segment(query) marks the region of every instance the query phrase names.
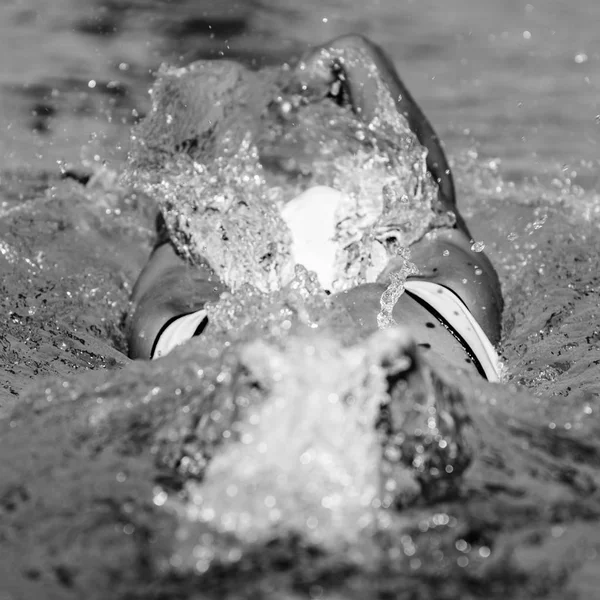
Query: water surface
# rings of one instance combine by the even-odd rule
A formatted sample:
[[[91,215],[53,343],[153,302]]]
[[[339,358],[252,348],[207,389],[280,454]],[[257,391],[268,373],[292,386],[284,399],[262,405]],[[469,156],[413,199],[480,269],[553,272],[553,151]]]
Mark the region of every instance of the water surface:
[[[532,3],[454,0],[445,3],[374,1],[137,2],[131,3],[15,0],[0,8],[1,213],[3,414],[16,414],[20,429],[3,433],[6,449],[14,458],[4,466],[2,505],[11,520],[6,535],[16,550],[18,568],[2,567],[18,598],[28,586],[51,584],[56,597],[78,596],[82,589],[109,589],[111,572],[132,597],[145,595],[140,583],[151,572],[163,594],[189,598],[199,580],[221,589],[217,571],[206,573],[206,547],[187,540],[206,533],[166,480],[190,475],[156,473],[151,459],[136,459],[147,440],[182,439],[187,426],[178,398],[193,407],[197,383],[190,373],[213,356],[189,353],[174,376],[175,360],[153,371],[141,365],[127,366],[121,322],[131,287],[151,245],[152,207],[120,190],[111,174],[123,170],[130,129],[149,109],[148,89],[159,63],[185,64],[198,58],[227,56],[256,66],[294,59],[310,45],[352,30],[369,35],[386,49],[443,140],[454,167],[461,209],[501,275],[507,304],[503,346],[508,386],[497,393],[485,387],[466,403],[477,441],[464,507],[459,499],[432,500],[402,513],[388,531],[399,533],[389,551],[402,553],[402,566],[376,585],[374,573],[356,572],[354,564],[320,555],[315,564],[313,547],[288,539],[248,551],[248,564],[258,571],[261,553],[266,553],[266,586],[235,566],[238,547],[225,545],[233,588],[248,580],[268,598],[282,555],[295,557],[287,593],[354,597],[404,591],[417,597],[566,596],[592,597],[597,585],[598,511],[597,492],[600,339],[597,265],[599,261],[597,171],[599,41],[596,32],[600,8],[593,1]],[[322,352],[359,361],[360,349],[347,356],[336,345],[308,358],[289,340],[281,357],[276,347],[247,359],[268,381],[273,363],[286,370],[294,359],[315,367]],[[82,551],[86,530],[116,546],[112,532],[117,522],[124,543],[120,554],[105,558],[94,544]],[[143,422],[147,405],[169,426],[148,425],[148,436],[133,434],[126,424]],[[183,537],[164,542],[158,523],[172,529],[174,513]],[[60,176],[68,169],[76,176],[98,173],[88,187]],[[228,488],[216,482],[205,494],[214,505]],[[52,379],[26,393],[27,403],[19,404],[24,389],[44,374]],[[214,469],[226,469],[239,460],[232,449]],[[157,540],[157,556],[144,546],[148,530]],[[133,567],[129,582],[117,557]],[[74,521],[83,514],[93,515],[93,525]],[[59,480],[69,500],[53,493]],[[362,453],[348,457],[371,456],[366,436]],[[92,379],[68,378],[92,370]],[[297,381],[296,395],[311,382]],[[335,579],[347,582],[336,593]],[[284,411],[289,424],[298,416]],[[255,508],[259,522],[265,506]],[[166,502],[172,513],[158,511]]]

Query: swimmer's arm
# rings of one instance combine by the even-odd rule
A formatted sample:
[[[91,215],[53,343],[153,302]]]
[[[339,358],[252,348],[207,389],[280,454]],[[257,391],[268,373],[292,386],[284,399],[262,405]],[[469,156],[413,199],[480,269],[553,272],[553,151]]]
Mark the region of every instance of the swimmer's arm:
[[[433,178],[438,183],[441,203],[451,211],[456,202],[454,182],[447,159],[435,130],[399,76],[391,60],[379,46],[363,36],[356,34],[349,34],[338,38],[327,44],[312,51],[304,61],[304,71],[299,74],[299,80],[306,79],[305,85],[309,88],[320,88],[338,81],[349,98],[352,108],[365,122],[369,122],[376,114],[380,100],[371,73],[374,68],[386,85],[395,102],[397,110],[407,119],[410,128],[427,151],[427,167]],[[457,214],[457,225],[469,236],[468,229],[460,214]],[[361,60],[356,60],[355,55],[356,50],[362,51]],[[330,59],[328,53],[333,55]]]
[[[131,358],[150,358],[156,337],[165,324],[174,317],[202,309],[207,302],[216,300],[225,289],[212,270],[206,265],[189,265],[178,255],[170,243],[163,243],[155,249],[135,284],[131,300],[131,309],[128,316],[128,328],[129,354]]]
[[[360,35],[353,34],[341,37],[311,52],[301,64],[296,76],[308,95],[332,95],[336,82],[341,92],[335,98],[340,102],[349,101],[353,111],[368,123],[376,115],[380,100],[373,72],[384,82],[395,102],[397,110],[406,117],[411,130],[415,133],[420,143],[427,148],[427,168],[439,187],[439,198],[443,206],[456,214],[456,227],[439,232],[437,236],[424,239],[411,247],[411,259],[421,271],[419,277],[450,288],[461,298],[494,343],[499,342],[501,317],[503,302],[498,276],[486,255],[471,250],[473,240],[465,222],[456,207],[455,189],[449,165],[437,135],[430,123],[398,75],[391,61],[377,45]],[[402,267],[402,260],[392,260],[378,280],[386,284],[389,273]]]

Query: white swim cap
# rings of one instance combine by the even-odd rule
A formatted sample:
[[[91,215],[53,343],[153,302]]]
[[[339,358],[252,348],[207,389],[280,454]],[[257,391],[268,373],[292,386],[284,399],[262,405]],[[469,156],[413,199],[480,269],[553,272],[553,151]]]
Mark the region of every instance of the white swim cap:
[[[336,214],[345,197],[343,193],[326,186],[315,186],[298,195],[284,206],[281,211],[282,215],[292,234],[292,256],[295,263],[304,265],[307,269],[316,273],[319,281],[323,288],[331,290],[335,275],[335,265],[337,245],[333,240],[335,235],[336,221]]]

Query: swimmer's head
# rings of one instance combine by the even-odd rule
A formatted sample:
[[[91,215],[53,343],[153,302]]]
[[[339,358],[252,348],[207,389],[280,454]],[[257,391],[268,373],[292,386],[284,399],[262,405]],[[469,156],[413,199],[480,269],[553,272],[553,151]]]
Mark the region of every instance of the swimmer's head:
[[[292,240],[290,273],[296,264],[301,264],[316,274],[319,282],[324,289],[332,291],[340,291],[358,283],[375,282],[389,260],[386,249],[377,239],[363,239],[362,234],[375,220],[379,213],[362,218],[357,218],[356,202],[352,201],[349,196],[342,192],[327,186],[315,186],[297,196],[281,208],[282,217],[290,229]],[[361,254],[369,258],[365,263],[365,270],[357,282],[355,273],[347,273],[345,269],[348,262],[347,236],[340,236],[340,228],[354,231],[354,238],[349,240],[362,244]]]

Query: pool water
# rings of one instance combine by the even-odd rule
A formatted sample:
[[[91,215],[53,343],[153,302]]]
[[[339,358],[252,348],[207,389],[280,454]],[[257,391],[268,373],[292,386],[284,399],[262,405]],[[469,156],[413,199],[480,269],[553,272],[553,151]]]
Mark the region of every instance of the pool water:
[[[2,286],[0,407],[4,461],[0,475],[1,532],[8,551],[0,563],[0,589],[9,597],[284,597],[343,598],[595,597],[600,540],[599,465],[600,355],[597,142],[600,44],[595,31],[600,8],[592,1],[535,3],[452,0],[445,3],[380,0],[372,2],[260,0],[244,2],[142,1],[122,2],[13,0],[0,7],[0,155],[0,258]],[[180,66],[200,58],[226,56],[256,67],[294,59],[310,46],[351,30],[366,34],[385,48],[444,142],[455,174],[461,211],[500,273],[506,304],[501,352],[506,370],[503,387],[432,375],[424,365],[410,381],[402,370],[412,353],[407,341],[385,331],[369,345],[322,335],[316,330],[328,302],[301,273],[293,297],[254,295],[243,313],[233,297],[222,314],[221,330],[237,325],[247,332],[236,340],[217,330],[157,364],[133,363],[126,358],[123,320],[133,283],[151,248],[154,204],[121,185],[131,129],[150,110],[147,91],[162,60]],[[388,391],[397,401],[378,428],[403,438],[389,445],[381,468],[376,407]],[[306,304],[305,329],[296,330],[268,316]],[[392,496],[394,509],[380,510],[372,501]],[[393,456],[399,454],[423,460],[420,470]],[[435,428],[438,446],[417,433]],[[333,315],[330,325],[344,331],[344,315]]]

